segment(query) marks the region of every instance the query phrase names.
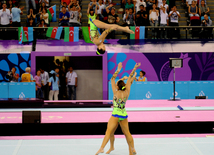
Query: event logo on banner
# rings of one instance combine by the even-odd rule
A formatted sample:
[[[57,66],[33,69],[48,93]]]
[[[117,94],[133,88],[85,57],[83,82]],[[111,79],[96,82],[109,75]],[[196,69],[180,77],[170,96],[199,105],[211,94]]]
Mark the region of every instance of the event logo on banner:
[[[151,98],[152,95],[149,90],[146,94],[146,98],[149,98],[147,99]]]
[[[178,96],[178,92],[176,90],[175,92],[175,96]],[[174,92],[171,94],[174,95]]]
[[[202,90],[199,94],[199,96],[205,96],[205,94]]]
[[[21,94],[20,93],[19,98],[23,98],[21,99],[25,98],[25,95],[22,91]]]

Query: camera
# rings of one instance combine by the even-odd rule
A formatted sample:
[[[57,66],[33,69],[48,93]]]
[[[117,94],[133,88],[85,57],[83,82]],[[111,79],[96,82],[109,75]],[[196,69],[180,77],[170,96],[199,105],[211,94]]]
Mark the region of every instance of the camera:
[[[11,72],[9,72],[6,76],[7,80],[8,78],[10,82],[11,81],[13,77],[13,73]]]
[[[202,26],[207,26],[205,25],[206,21],[204,20],[202,20]]]

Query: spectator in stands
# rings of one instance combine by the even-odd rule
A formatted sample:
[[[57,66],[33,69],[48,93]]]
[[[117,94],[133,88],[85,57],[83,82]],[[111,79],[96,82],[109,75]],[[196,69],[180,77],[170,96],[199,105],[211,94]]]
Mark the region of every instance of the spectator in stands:
[[[131,8],[129,8],[127,13],[126,16],[126,20],[127,26],[134,26],[135,24],[135,14],[133,13],[133,9]]]
[[[140,6],[143,5],[144,7],[144,11],[146,11],[146,2],[145,4],[144,0],[136,0],[134,1],[136,13],[139,11],[140,11]]]
[[[49,94],[49,100],[53,100],[53,96],[54,96],[54,100],[58,100],[59,88],[59,78],[58,74],[59,72],[59,68],[55,68],[55,70],[52,70],[50,73],[49,85],[50,89]]]
[[[164,7],[162,7],[162,11],[160,13],[160,26],[162,27],[169,26],[169,20],[168,15],[166,11],[166,8]],[[167,30],[163,30],[162,28],[161,32],[161,36],[160,34],[161,39],[166,39],[167,37]]]
[[[73,71],[73,67],[70,66],[69,71],[68,73],[67,71],[66,78],[66,84],[68,88],[68,99],[71,100],[76,100],[76,94],[77,80],[77,76],[76,72]]]
[[[39,23],[38,27],[47,27],[47,25],[44,20],[43,18],[41,21],[40,19],[40,25]]]
[[[62,7],[64,6],[66,9],[67,12],[68,10],[68,6],[66,2],[63,2],[63,6],[62,4],[60,7],[60,11],[62,11]],[[71,4],[71,3],[70,2],[70,4]]]
[[[88,25],[90,25],[90,18],[91,18],[93,22],[94,18],[95,20],[97,16],[97,7],[95,8],[95,12],[91,7],[89,2],[88,7],[87,13],[88,19]],[[95,3],[95,5],[96,5],[96,4]]]
[[[70,16],[69,22],[69,26],[73,27],[78,26],[79,26],[82,24],[78,21],[79,17],[79,9],[77,9],[75,5],[73,5],[70,7],[71,6],[68,7]]]
[[[46,4],[43,2],[41,5],[41,6],[39,10],[40,15],[41,14],[43,9],[47,9]]]
[[[196,6],[196,2],[194,1],[192,1],[192,5],[190,6],[189,7],[189,11],[188,9],[189,15],[190,17],[194,16],[198,16],[200,15],[196,13],[198,13],[198,7]]]
[[[207,5],[206,0],[199,0],[199,5],[201,5],[201,2],[204,1],[205,5],[206,3]]]
[[[104,16],[103,15],[103,10],[105,9],[105,5],[103,4],[103,0],[99,0],[98,2],[99,6],[98,4],[99,8],[97,11],[98,17],[98,19],[101,21],[103,21]]]
[[[65,7],[63,5],[62,9],[62,12],[60,12],[59,17],[59,22],[60,20],[59,26],[68,26],[70,16],[69,12],[67,12]]]
[[[170,11],[169,15],[170,21],[169,26],[179,26],[179,22],[178,21],[180,17],[181,17],[179,11],[178,13],[177,8],[175,5],[172,9],[172,11]],[[180,29],[175,30],[175,33],[174,30],[170,29],[171,30],[170,33],[170,38],[171,40],[174,33],[177,35],[178,39],[180,39]]]
[[[130,9],[131,7],[134,11],[135,13],[135,7],[131,0],[127,0],[127,2],[125,6],[125,9]]]
[[[29,67],[28,66],[25,70],[25,74],[24,72],[21,76],[21,82],[33,82],[34,81],[33,76],[29,73],[31,72],[31,68]]]
[[[8,8],[12,14],[13,3],[13,2],[14,1],[10,0],[8,2]]]
[[[61,0],[61,5],[63,5],[64,1],[68,6],[71,2],[71,0]]]
[[[186,5],[188,9],[192,4],[192,1],[195,1],[193,0],[186,0]],[[197,0],[196,3],[197,5]]]
[[[26,4],[26,8],[28,14],[29,11],[29,0],[25,0]],[[36,5],[35,0],[31,0],[32,5],[34,9],[35,11],[36,9]]]
[[[30,20],[31,19],[35,20],[36,16],[33,12],[33,10],[34,9],[30,8],[29,13],[29,15],[27,15],[27,19]]]
[[[103,0],[103,4],[106,6],[109,6],[112,2],[112,0]]]
[[[161,0],[157,0],[157,1],[156,5],[159,10],[160,8],[160,6],[163,5],[163,1]]]
[[[122,25],[126,26],[127,24],[126,16],[129,14],[129,9],[125,9],[125,14],[124,12],[123,18],[124,24]]]
[[[107,17],[108,15],[107,23],[110,24],[115,24],[119,23],[120,19],[119,17],[115,12],[115,8],[111,6],[114,6],[112,4],[110,5],[107,7],[106,6]],[[115,39],[115,31],[114,30],[110,32],[107,37],[110,38]],[[111,10],[108,9],[111,8]]]
[[[75,0],[72,0],[70,4],[70,6],[74,5],[76,7],[77,11],[81,12],[79,11],[81,11],[81,7],[79,5],[79,1]]]
[[[39,0],[39,4],[45,3],[46,7],[49,7],[49,0]]]
[[[7,75],[6,74],[6,78],[10,81],[8,82],[18,82],[19,76],[20,75],[16,73],[16,68],[14,67],[10,70],[12,71],[9,71]]]
[[[42,19],[45,21],[45,25],[46,23],[48,27],[49,25],[49,19],[48,18],[49,16],[47,12],[47,9],[43,8],[42,12],[40,16],[40,22]]]
[[[213,35],[212,32],[212,28],[203,28],[201,32],[199,34],[199,38],[202,39],[208,39],[209,36]],[[204,20],[202,20],[201,25],[202,26],[207,27],[208,26],[212,26],[212,21],[213,20],[209,19],[208,15],[205,14],[204,16]]]
[[[157,27],[158,26],[159,12],[156,8],[156,4],[153,4],[153,9],[151,10],[150,11],[149,15],[150,25],[153,26]],[[152,39],[157,39],[157,31],[154,29],[152,29]]]
[[[36,26],[35,21],[35,19],[33,18],[29,18],[31,19],[28,19],[27,27],[35,27]]]
[[[46,100],[48,100],[49,92],[48,82],[49,80],[49,76],[48,72],[44,71],[44,69],[42,68],[40,68],[41,73],[40,77],[41,75],[41,81],[42,79],[41,83],[42,81],[42,89],[45,101]]]
[[[155,5],[155,0],[146,0],[147,6],[147,11],[151,10],[153,5],[154,3]]]
[[[139,26],[146,26],[147,24],[146,25],[148,17],[146,12],[145,9],[144,5],[140,5],[140,11],[137,12],[136,19],[136,25]]]
[[[135,77],[135,81],[139,81],[146,82],[147,80],[147,78],[145,76],[146,73],[145,72],[141,70],[140,72],[140,76],[139,77]]]
[[[10,15],[10,10],[5,7],[7,7],[5,3],[3,3],[2,8],[0,11],[0,17],[1,21],[0,19],[1,25],[3,27],[8,27],[10,23],[11,13]]]
[[[99,3],[97,2],[96,1],[96,0],[91,0],[93,1],[89,3],[90,7],[90,9],[93,9],[95,13],[95,11],[96,7],[98,11],[99,7]]]
[[[204,16],[206,13],[209,17],[210,13],[209,15],[210,10],[208,6],[206,5],[204,0],[201,0],[201,4],[199,6],[199,14],[200,16]]]
[[[169,7],[167,3],[166,5],[166,0],[161,1],[164,3],[161,5],[160,6],[160,12],[164,11],[163,10],[163,6],[165,9],[166,14],[168,11],[169,13]]]
[[[21,11],[25,8],[24,7],[20,8],[18,8],[18,2],[16,2],[15,5],[16,6],[12,8],[12,23],[13,21],[12,26],[15,27],[21,27],[21,22],[20,15],[24,13]]]
[[[41,76],[41,71],[39,70],[38,69],[37,74],[34,78],[36,83],[36,98],[43,99],[44,96],[43,95],[42,88],[41,90],[42,86],[42,82],[41,78],[40,74]]]

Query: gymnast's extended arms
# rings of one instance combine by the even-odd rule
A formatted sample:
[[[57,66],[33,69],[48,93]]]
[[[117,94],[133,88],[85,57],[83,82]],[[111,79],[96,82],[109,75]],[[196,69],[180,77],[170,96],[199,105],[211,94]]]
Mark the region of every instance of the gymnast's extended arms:
[[[136,63],[136,64],[129,76],[126,84],[126,88],[129,92],[130,90],[131,84],[132,84],[136,76],[136,69],[142,64],[140,63]]]
[[[114,94],[116,91],[116,85],[115,80],[118,74],[122,68],[122,64],[121,61],[118,65],[117,71],[114,73],[111,79],[112,89]]]

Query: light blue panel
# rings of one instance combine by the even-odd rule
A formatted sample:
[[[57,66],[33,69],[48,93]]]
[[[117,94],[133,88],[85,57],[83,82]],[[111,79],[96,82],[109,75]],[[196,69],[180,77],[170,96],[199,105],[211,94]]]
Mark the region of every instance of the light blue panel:
[[[173,82],[169,81],[165,82],[162,82],[162,97],[159,99],[169,99],[173,97]]]
[[[8,83],[0,83],[0,98],[8,98],[9,94],[8,87]]]
[[[143,82],[134,82],[133,85],[137,85],[134,87],[136,88],[135,97],[137,99],[146,99],[146,96],[145,96],[148,90],[148,84],[146,84]]]
[[[176,82],[175,85],[175,89],[176,93],[174,94],[176,94],[175,98],[178,99],[189,99],[188,93],[189,91],[189,82],[185,81],[178,81],[180,82]]]
[[[15,83],[9,83],[9,98],[33,98],[37,97],[35,95],[35,83],[33,82],[15,82],[17,83],[13,82]]]
[[[130,94],[128,99],[132,100],[136,100],[136,85],[134,81],[132,85],[131,84]],[[126,79],[125,83],[127,81]]]
[[[111,81],[109,81],[108,88],[108,98],[109,100],[113,100],[113,93],[111,83]]]
[[[214,81],[203,81],[201,87],[201,89],[205,95],[203,96],[207,96],[208,99],[214,99]]]
[[[203,93],[202,87],[203,83],[200,81],[190,81],[189,84],[189,99],[195,99],[195,96],[204,96],[204,91]]]
[[[160,82],[144,82],[144,84],[146,92],[144,96],[145,96],[145,99],[161,99],[162,95],[162,83]]]

